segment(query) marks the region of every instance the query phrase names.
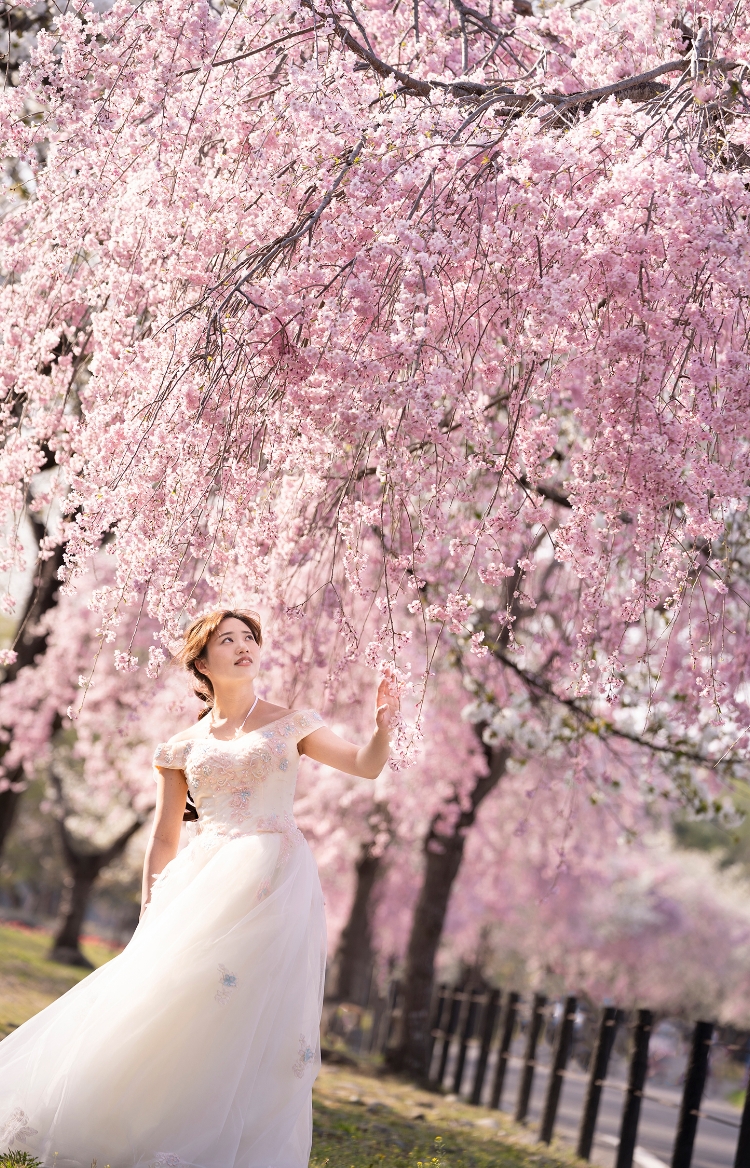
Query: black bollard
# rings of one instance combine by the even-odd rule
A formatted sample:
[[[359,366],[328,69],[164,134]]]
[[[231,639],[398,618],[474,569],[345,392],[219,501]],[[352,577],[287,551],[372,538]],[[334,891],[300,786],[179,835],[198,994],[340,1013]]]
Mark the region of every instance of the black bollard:
[[[641,1009],[638,1013],[633,1038],[633,1051],[630,1065],[629,1078],[623,1110],[617,1159],[615,1168],[632,1168],[642,1096],[648,1069],[648,1048],[653,1019],[651,1010]]]
[[[687,1067],[681,1106],[672,1159],[672,1168],[690,1168],[701,1103],[708,1071],[710,1048],[715,1024],[698,1020],[694,1029],[690,1055]]]
[[[544,1019],[544,1012],[547,1001],[546,995],[535,994],[532,1005],[524,1062],[515,1116],[516,1122],[524,1122],[528,1111],[533,1082],[535,1067],[536,1050]]]
[[[464,1007],[462,1022],[459,1032],[460,1042],[453,1082],[453,1091],[456,1095],[460,1094],[469,1042],[474,1034],[477,1016],[481,1000],[481,994],[473,991],[469,986],[466,991],[467,998]]]
[[[565,1000],[552,1062],[545,1105],[540,1130],[540,1141],[549,1144],[552,1138],[564,1078],[564,1074],[572,1045],[574,1026],[577,1009],[577,997],[569,996]]]
[[[489,1054],[497,1018],[500,993],[498,989],[493,989],[487,996],[483,1012],[481,1024],[481,1042],[470,1100],[473,1105],[480,1105],[482,1092]]]
[[[602,1013],[596,1043],[592,1053],[589,1079],[579,1134],[577,1154],[581,1159],[589,1160],[591,1154],[602,1090],[606,1078],[609,1061],[620,1017],[619,1011],[614,1007],[605,1007]]]
[[[439,1089],[442,1085],[445,1074],[451,1043],[458,1021],[462,999],[462,991],[456,986],[449,995],[444,1008],[446,1012],[446,1022],[443,1027],[442,1040],[443,1044],[441,1052],[436,1084]]]
[[[429,1035],[429,1039],[427,1065],[427,1076],[429,1080],[432,1062],[436,1040],[440,1031],[446,1000],[449,994],[448,986],[444,983],[439,983]]]
[[[517,1017],[520,994],[516,992],[510,992],[507,998],[494,1078],[489,1106],[493,1109],[499,1109],[503,1088],[505,1075],[510,1055],[510,1050]]]

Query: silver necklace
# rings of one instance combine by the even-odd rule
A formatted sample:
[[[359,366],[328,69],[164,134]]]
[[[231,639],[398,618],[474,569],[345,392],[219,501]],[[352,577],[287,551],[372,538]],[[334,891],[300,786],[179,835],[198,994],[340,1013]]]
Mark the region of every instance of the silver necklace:
[[[240,736],[246,722],[258,704],[259,696],[256,696],[255,700],[248,711],[239,727],[235,731],[233,736],[235,740]],[[211,716],[211,728],[213,729],[215,725],[214,714],[214,710],[212,707]]]

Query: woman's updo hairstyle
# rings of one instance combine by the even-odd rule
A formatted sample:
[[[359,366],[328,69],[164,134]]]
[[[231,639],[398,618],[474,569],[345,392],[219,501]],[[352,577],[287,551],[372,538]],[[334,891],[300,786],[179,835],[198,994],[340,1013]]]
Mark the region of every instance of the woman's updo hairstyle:
[[[211,710],[214,700],[214,691],[210,679],[200,672],[196,664],[197,660],[203,658],[207,644],[211,636],[225,619],[236,618],[245,624],[252,633],[258,645],[262,645],[262,636],[260,619],[257,613],[234,610],[216,610],[196,619],[186,630],[184,636],[184,645],[176,657],[196,679],[198,684],[194,690],[196,696],[206,703],[206,708],[198,717],[203,717]]]

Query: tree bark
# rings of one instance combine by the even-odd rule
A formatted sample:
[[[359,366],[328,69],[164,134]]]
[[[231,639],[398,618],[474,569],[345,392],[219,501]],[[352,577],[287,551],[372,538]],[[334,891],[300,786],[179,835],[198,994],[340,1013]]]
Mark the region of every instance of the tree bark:
[[[65,914],[62,925],[56,937],[49,956],[51,960],[71,965],[93,968],[92,964],[80,950],[80,938],[89,898],[92,889],[101,869],[98,855],[91,856],[77,856],[74,864],[68,864],[72,871],[73,881],[64,910]]]
[[[470,796],[470,806],[460,813],[450,834],[439,831],[440,817],[434,819],[423,844],[425,860],[424,876],[414,915],[407,951],[403,981],[403,1004],[401,1030],[397,1043],[387,1056],[389,1064],[394,1070],[405,1072],[417,1080],[424,1080],[428,1071],[427,1062],[429,1047],[429,1018],[436,954],[443,930],[451,892],[463,858],[466,834],[475,821],[479,806],[496,786],[504,774],[511,751],[505,747],[491,748],[483,744],[488,764],[487,774],[478,778]],[[477,731],[480,735],[484,727],[478,726]]]
[[[135,820],[107,849],[100,852],[83,853],[77,849],[75,841],[65,825],[64,818],[60,818],[59,825],[64,855],[73,879],[64,914],[63,922],[55,938],[49,958],[62,963],[89,968],[94,968],[80,949],[80,939],[91,890],[100,872],[122,853],[129,840],[145,821],[145,817],[139,814]],[[61,784],[52,777],[61,799]]]
[[[367,1005],[373,965],[372,930],[372,897],[381,869],[382,855],[373,855],[373,842],[362,843],[356,866],[356,882],[355,895],[347,923],[342,932],[334,961],[334,986],[329,996],[332,1001],[347,1002],[361,1006]]]
[[[57,602],[59,588],[58,571],[63,564],[64,546],[59,544],[48,559],[38,559],[31,589],[22,613],[15,647],[17,655],[16,661],[6,669],[0,685],[14,681],[21,669],[36,662],[46,649],[48,633],[39,629],[39,621]],[[0,793],[0,856],[13,823],[22,791],[25,776],[22,767],[13,767],[2,776],[9,786]],[[38,542],[42,540],[46,529],[34,516],[28,515]],[[0,761],[9,748],[10,743],[5,743],[0,748]]]

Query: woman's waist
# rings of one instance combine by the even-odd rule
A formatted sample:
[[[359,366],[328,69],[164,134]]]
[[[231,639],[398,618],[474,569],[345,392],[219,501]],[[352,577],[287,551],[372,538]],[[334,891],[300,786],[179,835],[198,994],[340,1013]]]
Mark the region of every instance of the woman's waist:
[[[232,837],[272,834],[279,834],[283,836],[302,836],[290,811],[252,810],[229,805],[223,800],[218,807],[210,801],[198,806],[198,819],[189,824],[189,835],[209,833]]]

